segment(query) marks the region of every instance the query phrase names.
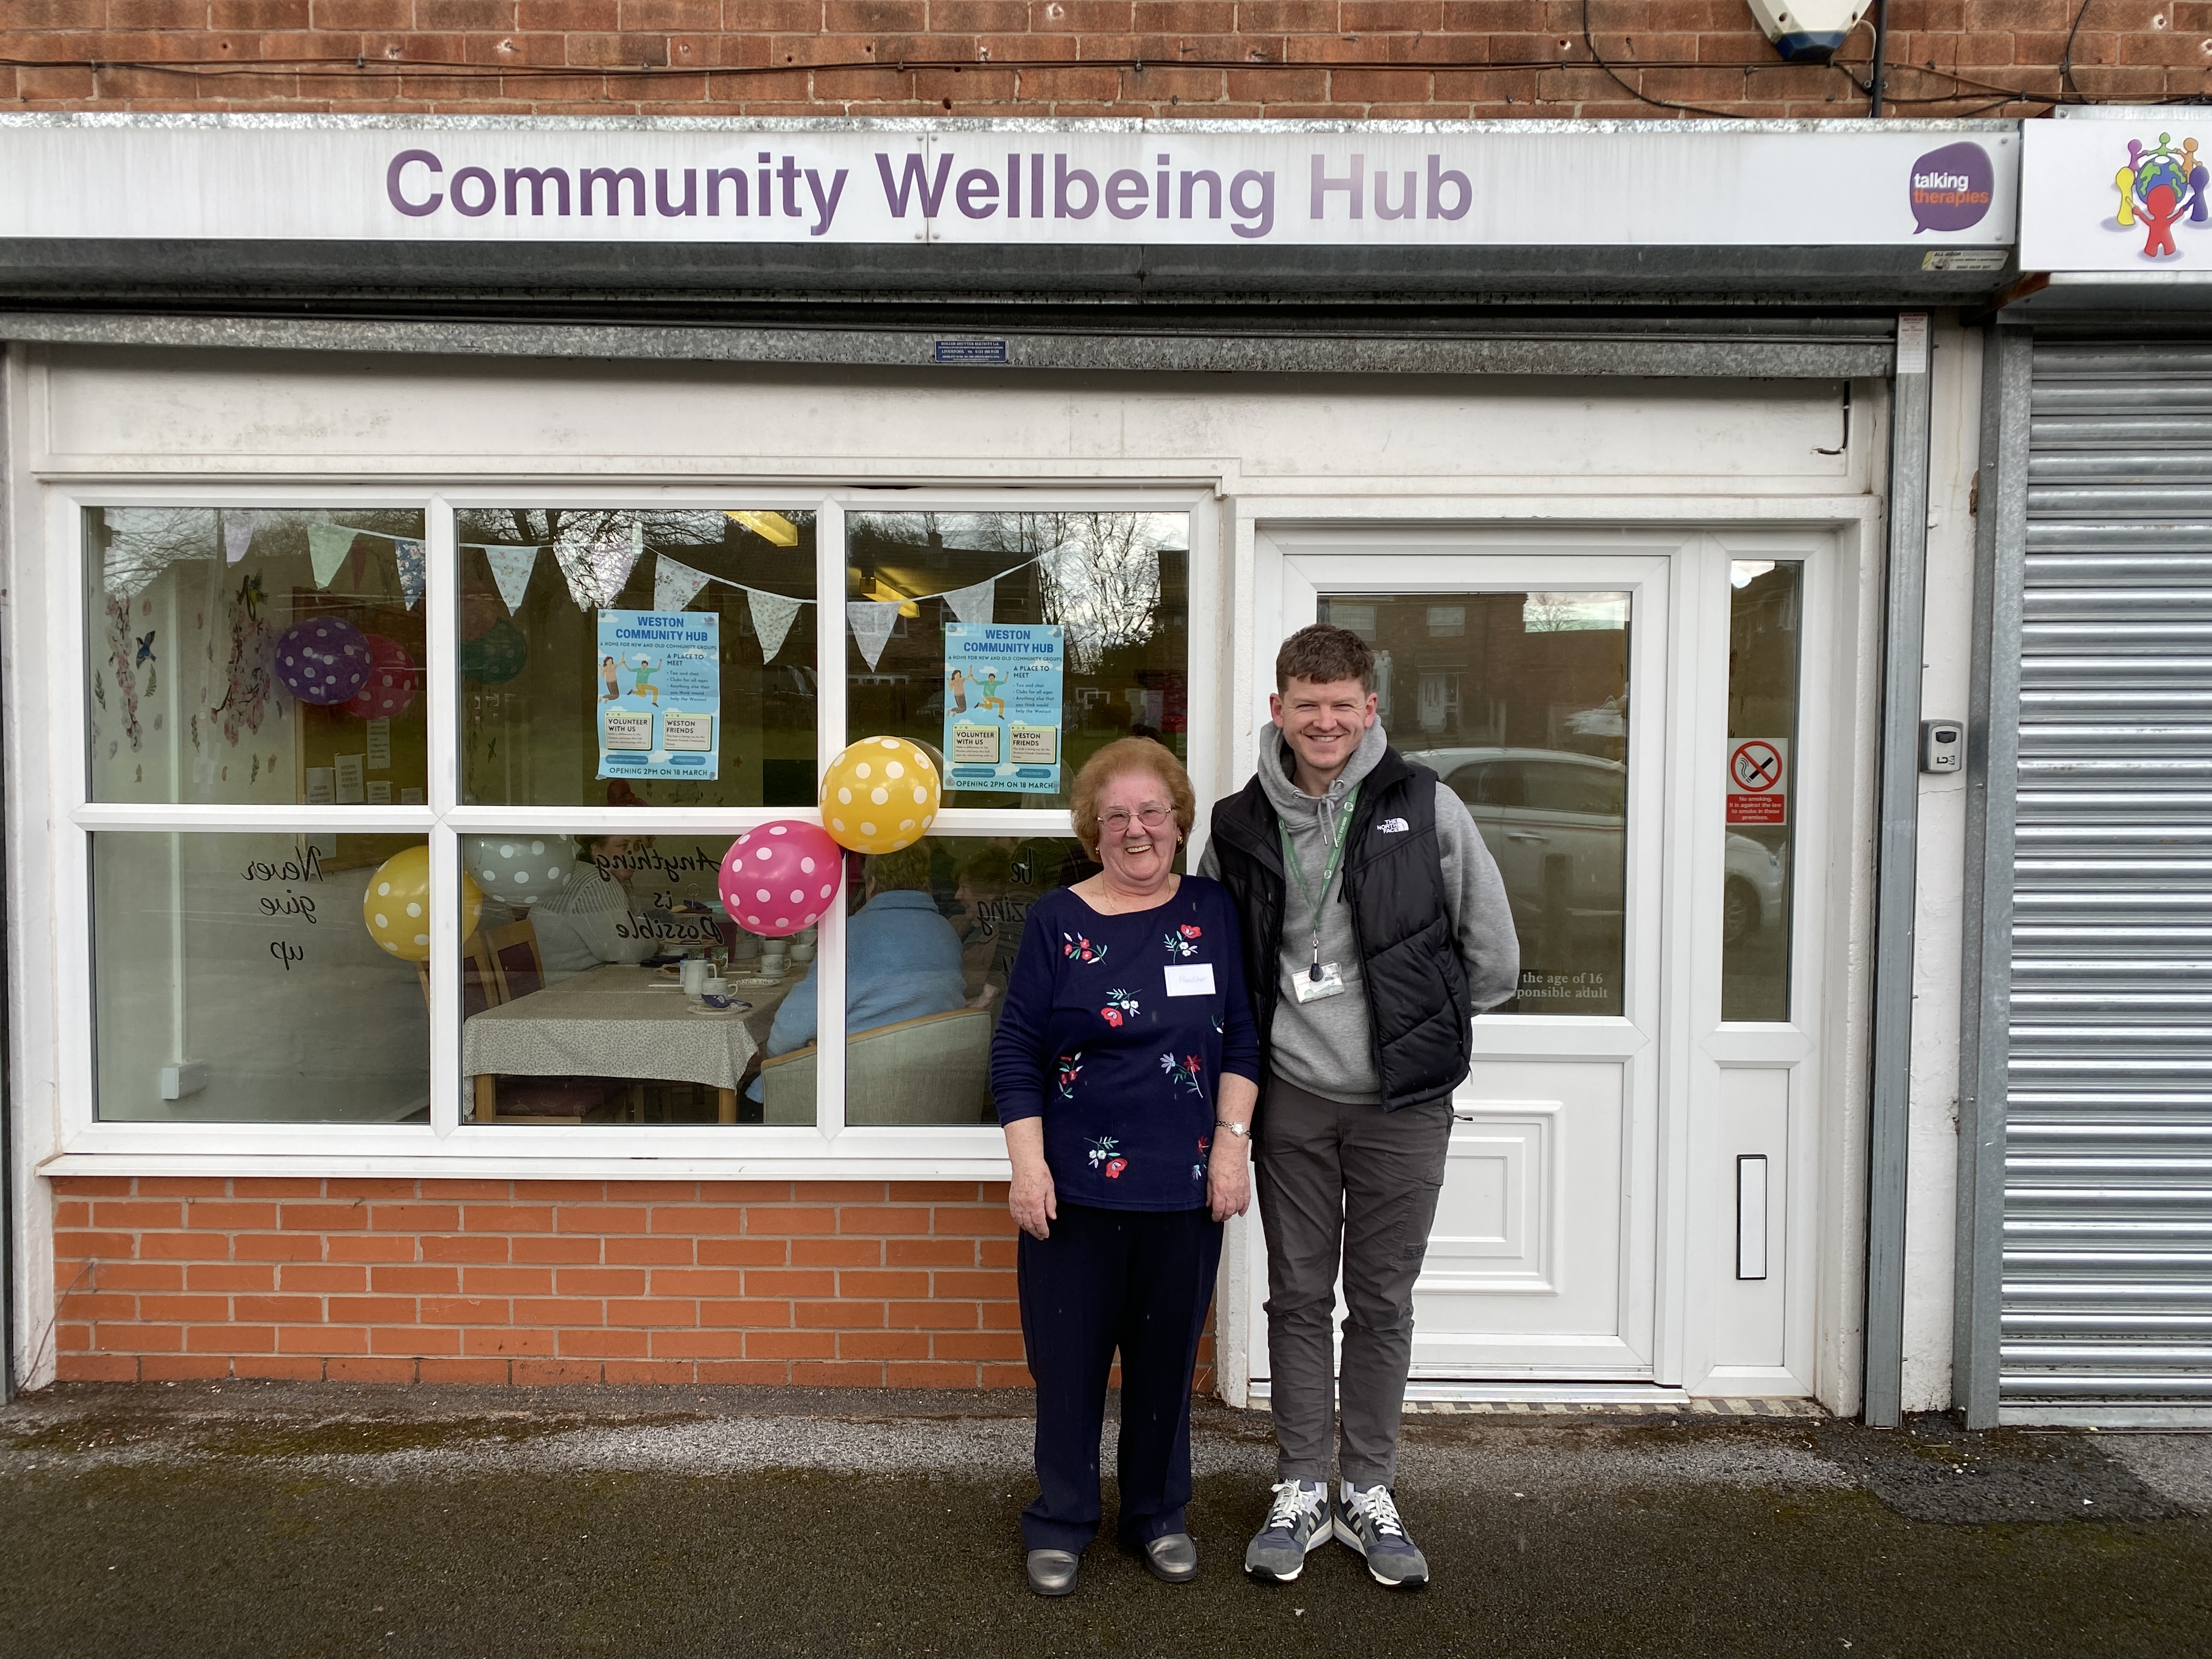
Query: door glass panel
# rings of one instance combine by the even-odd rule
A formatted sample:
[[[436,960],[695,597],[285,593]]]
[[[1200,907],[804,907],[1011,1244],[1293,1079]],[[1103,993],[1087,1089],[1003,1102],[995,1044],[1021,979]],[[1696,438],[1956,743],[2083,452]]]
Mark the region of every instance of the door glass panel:
[[[1732,564],[1722,1016],[1724,1021],[1781,1021],[1790,1018],[1792,858],[1802,562],[1737,561]]]
[[[947,806],[1067,809],[1075,773],[1104,744],[1131,735],[1152,737],[1188,763],[1188,516],[1181,513],[1058,512],[1051,513],[856,513],[848,516],[847,663],[849,739],[885,733],[908,738],[952,764],[943,799]]]
[[[1376,650],[1380,716],[1395,744],[1411,759],[1432,768],[1467,805],[1504,879],[1521,943],[1521,992],[1504,1009],[1528,1014],[1617,1015],[1622,1012],[1630,596],[1623,592],[1510,592],[1328,596],[1320,599],[1319,618],[1358,633]]]

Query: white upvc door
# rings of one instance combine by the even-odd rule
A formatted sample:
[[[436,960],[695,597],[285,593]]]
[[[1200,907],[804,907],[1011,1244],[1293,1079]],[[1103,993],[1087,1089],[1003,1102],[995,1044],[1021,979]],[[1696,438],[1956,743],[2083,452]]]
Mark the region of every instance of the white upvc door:
[[[1784,1368],[1786,1267],[1801,1249],[1810,1206],[1793,1203],[1792,1122],[1809,1110],[1819,975],[1808,930],[1790,921],[1817,908],[1814,891],[1763,889],[1776,972],[1797,965],[1793,1022],[1721,1023],[1724,894],[1753,843],[1725,828],[1733,571],[1744,553],[1700,531],[1641,527],[1578,532],[1263,530],[1256,548],[1261,616],[1287,631],[1319,619],[1352,628],[1376,647],[1393,744],[1436,771],[1466,804],[1505,879],[1521,939],[1521,995],[1474,1026],[1475,1066],[1455,1095],[1449,1168],[1416,1297],[1415,1381],[1701,1382],[1720,1367],[1735,1378],[1729,1391],[1803,1393]],[[1756,1202],[1763,1261],[1739,1263],[1738,1158],[1767,1157]],[[1249,1338],[1254,1381],[1267,1376],[1264,1239],[1255,1224]],[[1802,536],[1783,556],[1816,559],[1820,537]]]

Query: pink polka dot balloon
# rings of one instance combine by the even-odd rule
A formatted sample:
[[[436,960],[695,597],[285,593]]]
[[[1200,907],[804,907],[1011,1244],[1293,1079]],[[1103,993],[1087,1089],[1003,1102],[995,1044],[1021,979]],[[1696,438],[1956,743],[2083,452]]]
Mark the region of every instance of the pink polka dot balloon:
[[[419,689],[419,672],[406,650],[396,641],[380,635],[364,635],[372,654],[373,666],[360,690],[343,706],[344,712],[365,720],[398,717],[410,706]]]
[[[732,842],[720,866],[719,890],[728,915],[751,933],[783,938],[816,923],[834,901],[842,879],[842,850],[818,824],[802,820],[777,820],[750,830]]]
[[[368,638],[358,628],[336,617],[313,617],[294,625],[279,637],[274,648],[272,666],[279,681],[301,702],[324,706],[343,704],[355,696],[368,680],[374,662]]]

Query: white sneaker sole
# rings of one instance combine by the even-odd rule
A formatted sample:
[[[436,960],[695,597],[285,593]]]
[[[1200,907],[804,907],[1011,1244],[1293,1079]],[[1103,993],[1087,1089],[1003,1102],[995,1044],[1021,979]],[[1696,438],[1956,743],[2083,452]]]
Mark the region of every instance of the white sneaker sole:
[[[1378,1584],[1393,1589],[1425,1586],[1428,1581],[1425,1572],[1418,1577],[1395,1578],[1388,1577],[1376,1569],[1366,1552],[1355,1530],[1349,1527],[1339,1517],[1333,1516],[1331,1524],[1334,1538],[1360,1555],[1371,1577]]]

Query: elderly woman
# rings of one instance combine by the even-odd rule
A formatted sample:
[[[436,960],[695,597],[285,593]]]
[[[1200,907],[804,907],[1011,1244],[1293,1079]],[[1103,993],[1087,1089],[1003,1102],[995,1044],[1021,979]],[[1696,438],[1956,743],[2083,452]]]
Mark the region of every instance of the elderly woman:
[[[1237,917],[1223,887],[1172,868],[1194,819],[1194,795],[1180,763],[1160,744],[1134,738],[1109,744],[1082,767],[1074,788],[1075,831],[1103,871],[1038,899],[1030,909],[993,1051],[992,1083],[1013,1170],[1008,1206],[1018,1227],[1018,1287],[1027,1359],[1038,1391],[1035,1456],[1040,1493],[1022,1516],[1030,1587],[1040,1595],[1067,1595],[1101,1518],[1099,1450],[1107,1379],[1118,1346],[1122,1380],[1118,1462],[1121,1540],[1158,1579],[1179,1584],[1196,1577],[1198,1559],[1183,1517],[1191,1491],[1188,1431],[1192,1373],[1218,1268],[1224,1219],[1249,1206],[1247,1137],[1257,1094],[1258,1045],[1242,975]]]

